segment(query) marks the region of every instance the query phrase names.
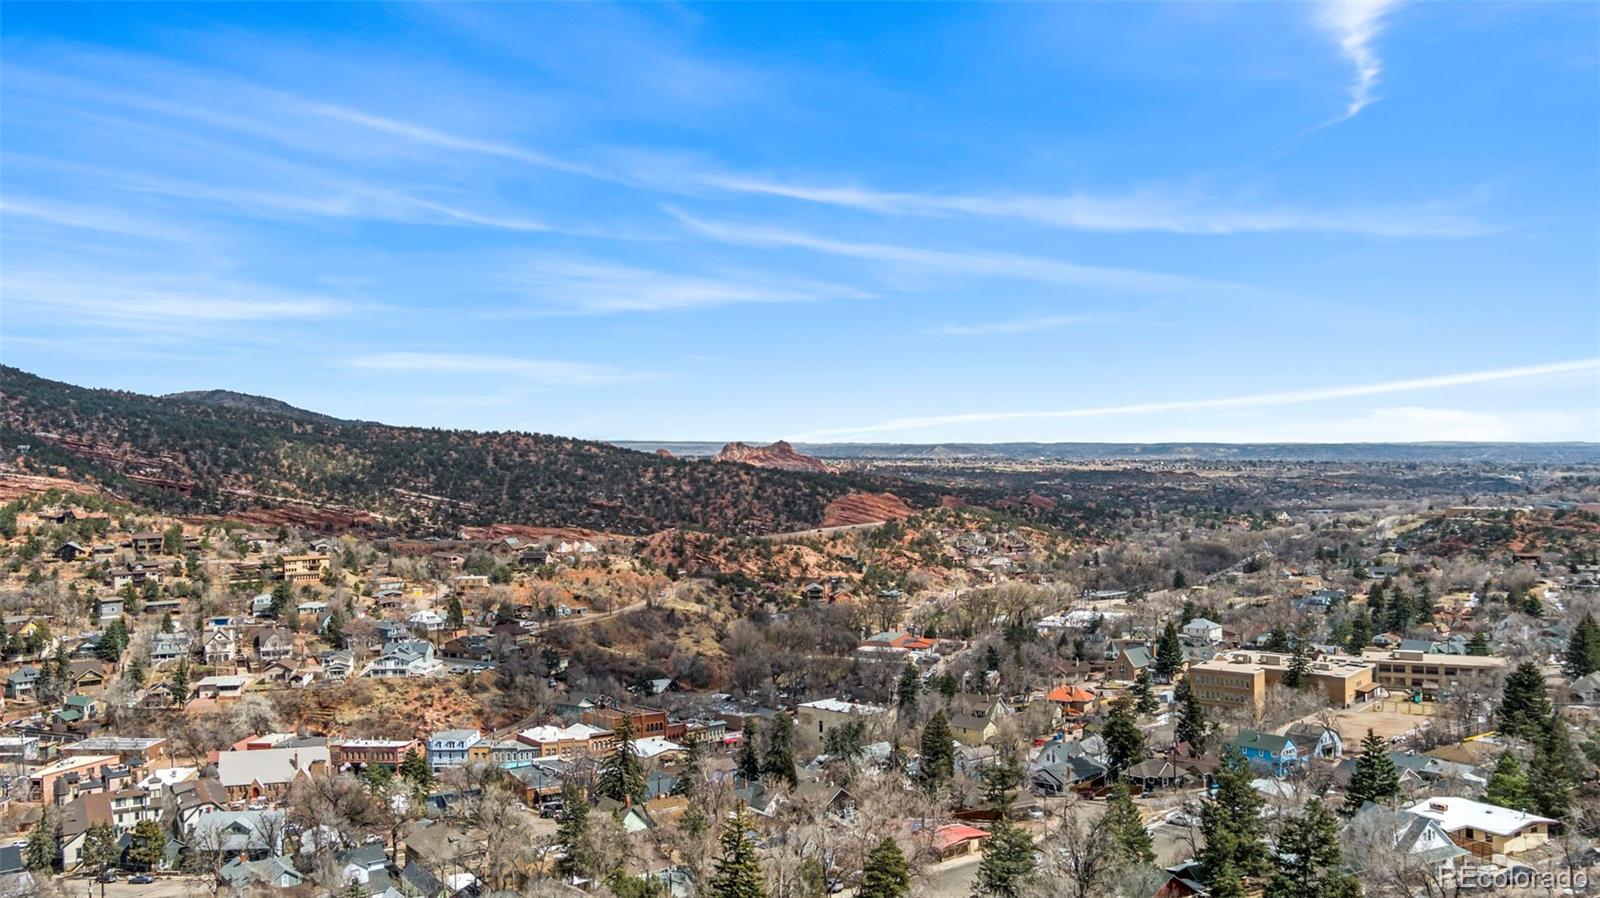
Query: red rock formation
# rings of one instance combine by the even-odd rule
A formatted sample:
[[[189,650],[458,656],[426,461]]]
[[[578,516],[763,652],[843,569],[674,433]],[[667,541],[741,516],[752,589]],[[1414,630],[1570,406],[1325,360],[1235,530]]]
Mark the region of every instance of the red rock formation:
[[[837,498],[826,507],[824,519],[821,526],[830,527],[880,522],[901,519],[911,516],[915,511],[898,497],[890,493],[873,493],[853,492]]]
[[[739,442],[727,443],[712,460],[723,462],[736,462],[758,467],[790,471],[826,473],[829,467],[817,458],[796,453],[790,444],[781,440],[768,446],[757,446]]]
[[[655,450],[655,455],[662,458],[672,458],[674,457],[670,451],[663,447]]]

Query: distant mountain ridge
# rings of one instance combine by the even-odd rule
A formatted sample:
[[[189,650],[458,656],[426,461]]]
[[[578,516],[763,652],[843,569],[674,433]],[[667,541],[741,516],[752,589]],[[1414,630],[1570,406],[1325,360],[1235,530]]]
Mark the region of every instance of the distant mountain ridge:
[[[1364,443],[1052,443],[1032,442],[907,444],[885,443],[796,443],[792,446],[796,452],[826,460],[1018,460],[1065,461],[1123,460],[1180,461],[1290,461],[1323,462],[1556,464],[1569,463],[1600,463],[1600,442],[1513,443],[1485,442]],[[663,448],[680,458],[713,457],[721,443],[694,441],[618,441],[616,445],[645,452]]]
[[[166,394],[158,398],[206,405],[269,413],[302,420],[326,423],[356,423],[297,407],[278,399],[222,389],[178,392]]]
[[[264,398],[213,390],[162,397],[69,385],[0,365],[0,443],[12,459],[25,444],[24,470],[92,483],[158,509],[183,514],[225,514],[329,527],[363,526],[376,531],[454,533],[462,527],[509,523],[640,535],[676,527],[751,534],[804,529],[820,525],[834,500],[859,492],[892,492],[916,507],[929,507],[940,500],[934,487],[891,478],[781,470],[664,457],[597,442],[535,433],[454,431],[343,421]]]

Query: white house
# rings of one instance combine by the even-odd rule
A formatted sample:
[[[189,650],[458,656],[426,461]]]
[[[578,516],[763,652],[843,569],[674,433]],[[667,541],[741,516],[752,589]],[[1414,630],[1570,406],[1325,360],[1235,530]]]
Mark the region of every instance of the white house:
[[[423,609],[412,614],[407,619],[412,629],[428,632],[438,632],[445,629],[446,617],[431,609]]]
[[[1182,628],[1181,634],[1184,639],[1192,643],[1216,645],[1223,640],[1223,625],[1202,617],[1192,620]]]
[[[444,665],[435,657],[433,644],[420,640],[407,640],[391,645],[362,672],[364,677],[376,678],[429,676],[439,672]]]

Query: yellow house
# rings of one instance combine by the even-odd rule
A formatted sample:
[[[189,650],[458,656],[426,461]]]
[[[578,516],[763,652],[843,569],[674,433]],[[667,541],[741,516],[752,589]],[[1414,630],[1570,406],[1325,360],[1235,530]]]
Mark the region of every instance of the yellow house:
[[[291,583],[300,583],[313,582],[320,579],[331,564],[329,556],[318,553],[299,555],[286,555],[281,558],[281,569],[283,579]]]
[[[1532,850],[1548,842],[1550,828],[1558,821],[1486,803],[1455,797],[1435,797],[1407,809],[1409,813],[1438,822],[1442,830],[1458,845],[1479,858],[1490,859],[1497,855],[1512,856]]]
[[[952,735],[958,741],[965,745],[974,746],[983,744],[998,734],[1000,720],[1009,714],[1010,710],[1001,698],[969,694],[959,694],[951,700],[948,715],[948,720]]]

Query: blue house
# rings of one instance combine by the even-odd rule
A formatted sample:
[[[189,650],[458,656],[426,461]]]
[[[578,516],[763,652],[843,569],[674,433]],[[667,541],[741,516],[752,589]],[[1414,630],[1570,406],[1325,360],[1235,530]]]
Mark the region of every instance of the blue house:
[[[1241,753],[1253,769],[1270,773],[1276,776],[1283,776],[1303,766],[1305,761],[1293,740],[1288,737],[1249,730],[1242,730],[1229,745]]]

